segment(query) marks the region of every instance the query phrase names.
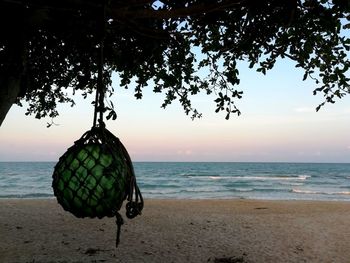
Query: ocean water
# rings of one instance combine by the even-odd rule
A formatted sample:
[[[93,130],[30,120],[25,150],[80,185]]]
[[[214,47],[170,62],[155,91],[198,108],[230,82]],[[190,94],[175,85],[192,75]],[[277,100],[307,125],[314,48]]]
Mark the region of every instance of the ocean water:
[[[285,200],[335,200],[350,201],[350,164],[324,164],[302,163],[213,163],[207,162],[201,163],[179,162],[135,162],[134,167],[138,183],[144,198],[159,198],[166,199],[170,198],[183,199],[236,199],[240,198],[247,199]],[[54,198],[51,186],[52,174],[55,163],[49,162],[0,162],[0,198]]]

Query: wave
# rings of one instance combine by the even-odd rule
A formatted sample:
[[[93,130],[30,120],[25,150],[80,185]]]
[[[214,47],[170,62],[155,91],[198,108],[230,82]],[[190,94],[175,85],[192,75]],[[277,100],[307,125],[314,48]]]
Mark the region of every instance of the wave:
[[[255,190],[254,188],[235,188],[232,190],[239,192],[251,192]]]
[[[350,191],[331,192],[318,191],[306,190],[296,189],[292,189],[291,192],[301,194],[314,194],[331,195],[350,195]]]
[[[3,198],[19,198],[23,199],[28,198],[28,199],[33,198],[35,199],[40,198],[50,198],[55,196],[53,194],[41,193],[31,193],[29,194],[5,194],[1,195],[0,193],[0,199]]]
[[[197,174],[191,173],[185,174],[187,173],[183,173],[178,175],[180,175],[180,176],[188,178],[207,178],[214,177],[212,178],[221,177],[225,177],[225,175],[221,174]]]
[[[291,177],[281,176],[207,176],[207,178],[214,180],[228,179],[237,180],[260,180],[266,181],[270,180],[275,181],[302,181],[306,180],[312,176],[309,175],[300,175]],[[196,176],[189,176],[191,178]]]
[[[277,184],[284,186],[301,186],[305,184],[304,182],[297,182],[293,181],[295,182],[280,182]]]

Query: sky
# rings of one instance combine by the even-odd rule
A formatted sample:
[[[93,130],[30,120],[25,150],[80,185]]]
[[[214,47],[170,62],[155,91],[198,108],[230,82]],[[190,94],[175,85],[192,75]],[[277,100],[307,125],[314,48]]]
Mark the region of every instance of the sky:
[[[143,100],[135,100],[132,89],[126,90],[118,88],[118,79],[114,77],[113,85],[117,93],[111,98],[116,108],[118,120],[106,122],[107,128],[121,140],[128,150],[133,161],[180,161],[249,162],[350,162],[350,95],[332,104],[326,104],[318,113],[314,110],[323,100],[323,95],[313,96],[314,83],[310,81],[302,81],[303,73],[290,62],[282,60],[265,76],[243,65],[239,68],[241,83],[238,88],[244,91],[243,98],[236,102],[242,113],[240,117],[234,116],[226,121],[224,113],[215,113],[215,96],[199,95],[192,98],[193,103],[204,116],[200,119],[191,120],[183,111],[178,102],[174,103],[164,110],[160,106],[164,98],[163,94],[153,94],[151,86],[145,89]],[[37,120],[32,116],[25,116],[26,107],[13,106],[0,128],[0,161],[56,161],[83,133],[91,128],[93,115],[92,97],[85,100],[76,95],[77,105],[72,108],[67,105],[59,105],[60,116],[53,121],[58,124],[46,129],[46,124],[50,119]]]

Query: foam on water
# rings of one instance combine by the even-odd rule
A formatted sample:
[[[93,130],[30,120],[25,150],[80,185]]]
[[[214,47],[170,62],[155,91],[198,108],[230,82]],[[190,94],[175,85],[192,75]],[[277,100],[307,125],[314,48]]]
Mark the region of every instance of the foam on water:
[[[305,194],[310,194],[333,195],[350,195],[350,191],[331,192],[323,191],[307,190],[295,189],[290,190],[294,193]]]
[[[296,177],[290,176],[292,177],[288,177],[280,176],[281,177],[273,176],[211,176],[205,177],[207,176],[201,176],[201,178],[207,178],[215,180],[225,179],[232,180],[256,180],[254,181],[263,180],[272,180],[277,181],[275,180],[282,181],[290,181],[301,180],[305,180],[311,177],[312,176],[306,175],[300,175]],[[189,178],[196,178],[196,176],[189,176]]]

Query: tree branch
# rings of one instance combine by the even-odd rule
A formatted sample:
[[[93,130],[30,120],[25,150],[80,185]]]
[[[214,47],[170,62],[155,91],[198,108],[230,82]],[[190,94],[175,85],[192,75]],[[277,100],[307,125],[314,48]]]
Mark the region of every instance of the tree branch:
[[[149,4],[157,2],[153,0],[132,0],[130,1],[112,1],[109,11],[113,18],[118,18],[125,17],[137,19],[143,19],[148,18],[161,19],[178,18],[209,13],[235,7],[241,4],[247,0],[228,0],[216,1],[212,3],[203,3],[201,2],[185,7],[164,10],[148,9],[132,9],[135,7]],[[79,0],[59,0],[55,1],[37,0],[0,0],[0,5],[7,5],[11,4],[16,5],[27,6],[42,9],[52,9],[60,11],[73,12],[82,9],[93,9],[102,7],[103,3],[100,1],[89,0],[91,1]]]
[[[209,4],[207,3],[200,3],[191,5],[191,6],[173,9],[164,10],[164,9],[160,10],[150,9],[135,10],[131,10],[127,7],[123,8],[117,8],[111,9],[111,13],[115,18],[122,17],[132,17],[136,19],[143,19],[147,18],[162,19],[178,18],[190,16],[193,16],[210,13],[221,10],[224,10],[235,7],[242,4],[246,0],[225,0]]]

